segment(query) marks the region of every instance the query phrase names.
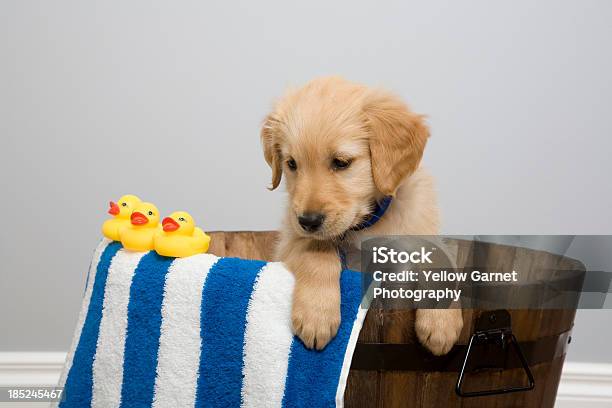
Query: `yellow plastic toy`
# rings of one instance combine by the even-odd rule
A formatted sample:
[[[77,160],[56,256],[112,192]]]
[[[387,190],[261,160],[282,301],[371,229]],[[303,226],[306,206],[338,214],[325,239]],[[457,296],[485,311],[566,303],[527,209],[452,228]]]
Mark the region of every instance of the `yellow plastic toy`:
[[[199,228],[195,226],[195,222],[191,215],[186,212],[180,211],[174,213],[162,220],[162,230],[157,232],[154,241],[154,246],[157,253],[164,256],[173,257],[186,257],[206,252],[208,249],[211,238]]]
[[[159,222],[159,212],[157,208],[154,204],[143,202],[136,206],[130,217],[130,225],[120,230],[120,240],[124,248],[129,250],[142,252],[149,251],[154,249],[154,239],[155,233],[159,230],[158,226]]]
[[[102,232],[104,236],[114,241],[119,241],[119,231],[124,228],[130,226],[130,217],[135,207],[142,202],[140,198],[134,195],[124,195],[119,199],[117,203],[111,201],[108,213],[114,216],[113,218],[106,220],[102,227]]]

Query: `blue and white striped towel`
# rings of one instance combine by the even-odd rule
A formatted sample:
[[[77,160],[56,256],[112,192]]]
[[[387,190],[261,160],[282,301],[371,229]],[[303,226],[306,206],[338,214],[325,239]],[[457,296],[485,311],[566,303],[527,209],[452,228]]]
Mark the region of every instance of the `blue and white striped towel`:
[[[335,339],[321,352],[307,350],[290,331],[291,301],[294,279],[281,263],[225,258],[205,254],[179,259],[161,257],[154,252],[139,253],[123,250],[120,243],[103,240],[94,253],[83,303],[73,342],[61,379],[65,398],[60,407],[246,407],[320,407],[341,406],[352,355],[366,312],[360,305],[362,294],[360,274],[345,270],[341,277],[341,326]]]

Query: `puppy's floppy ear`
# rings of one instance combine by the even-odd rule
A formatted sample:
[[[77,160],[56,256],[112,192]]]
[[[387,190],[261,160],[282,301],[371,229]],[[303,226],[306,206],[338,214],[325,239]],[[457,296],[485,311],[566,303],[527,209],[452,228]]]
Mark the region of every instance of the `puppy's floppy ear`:
[[[402,180],[416,170],[421,160],[426,143],[429,136],[429,130],[422,115],[414,114],[398,97],[378,91],[368,96],[364,107],[365,119],[370,135],[369,143],[371,156],[373,177],[375,184],[379,191],[386,195],[394,195]]]
[[[280,148],[277,136],[276,137],[278,121],[271,115],[268,115],[265,119],[262,127],[260,136],[266,162],[268,163],[272,170],[272,182],[270,190],[274,190],[280,183],[282,176],[282,170]]]

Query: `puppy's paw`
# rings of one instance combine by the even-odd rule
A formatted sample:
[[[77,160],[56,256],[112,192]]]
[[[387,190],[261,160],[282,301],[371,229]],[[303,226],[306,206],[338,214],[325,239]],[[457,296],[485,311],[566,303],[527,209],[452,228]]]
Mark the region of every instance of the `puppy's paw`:
[[[418,309],[416,315],[415,330],[420,343],[430,350],[435,355],[440,356],[448,353],[458,339],[463,327],[463,322],[461,309]]]
[[[340,313],[340,299],[339,288],[331,288],[323,290],[314,290],[306,288],[296,288],[294,295],[292,310],[292,319],[293,331],[303,342],[307,348],[321,350],[335,337],[341,320]]]

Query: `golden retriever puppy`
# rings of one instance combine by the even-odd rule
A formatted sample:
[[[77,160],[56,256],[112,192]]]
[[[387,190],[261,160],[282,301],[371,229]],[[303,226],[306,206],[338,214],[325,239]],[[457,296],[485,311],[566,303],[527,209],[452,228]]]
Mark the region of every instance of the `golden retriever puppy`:
[[[308,348],[323,349],[335,335],[340,323],[340,302],[339,279],[341,267],[338,251],[339,245],[358,243],[364,234],[381,235],[385,234],[428,235],[439,233],[439,218],[432,178],[419,166],[429,133],[422,116],[414,113],[396,97],[384,91],[373,89],[335,77],[315,79],[301,89],[291,91],[280,100],[264,121],[261,137],[265,158],[272,170],[272,190],[278,186],[284,173],[289,198],[276,256],[295,274],[296,282],[293,298],[292,319],[293,329]],[[415,327],[419,341],[437,355],[447,353],[456,341],[462,328],[461,309],[443,310],[417,310]],[[382,218],[369,228],[359,231],[352,230],[369,217],[376,204],[387,196],[395,197]]]

